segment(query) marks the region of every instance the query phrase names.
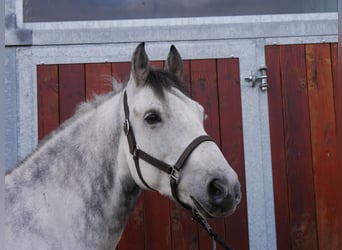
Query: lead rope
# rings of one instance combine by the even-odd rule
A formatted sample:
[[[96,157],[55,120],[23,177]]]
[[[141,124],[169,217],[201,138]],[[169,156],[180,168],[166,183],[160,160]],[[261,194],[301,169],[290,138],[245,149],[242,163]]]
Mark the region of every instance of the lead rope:
[[[223,247],[227,250],[233,250],[233,248],[223,239],[214,231],[212,229],[207,221],[195,210],[193,210],[192,213],[192,218],[202,226],[203,228],[209,235],[212,239],[213,246],[213,250],[216,250],[216,242],[217,242]]]

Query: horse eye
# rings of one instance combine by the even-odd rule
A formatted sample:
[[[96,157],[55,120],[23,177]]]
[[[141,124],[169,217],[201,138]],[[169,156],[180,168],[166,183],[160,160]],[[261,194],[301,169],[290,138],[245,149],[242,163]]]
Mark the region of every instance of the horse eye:
[[[162,121],[161,117],[156,113],[149,113],[148,116],[147,114],[145,118],[144,118],[147,123],[150,124],[154,124],[158,123]]]

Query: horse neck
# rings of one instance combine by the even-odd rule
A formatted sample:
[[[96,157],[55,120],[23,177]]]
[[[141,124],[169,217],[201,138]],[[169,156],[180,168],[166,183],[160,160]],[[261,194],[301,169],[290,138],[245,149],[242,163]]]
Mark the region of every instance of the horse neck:
[[[125,225],[138,197],[139,189],[131,177],[124,155],[120,150],[119,144],[124,141],[122,137],[123,112],[121,95],[116,95],[103,103],[96,108],[87,112],[68,122],[36,151],[18,170],[14,170],[13,177],[21,175],[20,171],[29,171],[33,174],[25,175],[30,180],[24,180],[23,183],[43,183],[41,191],[46,199],[50,194],[56,205],[54,209],[69,210],[71,219],[77,219],[74,224],[83,224],[85,232],[81,232],[84,241],[92,244],[104,244],[100,239],[107,238],[108,247],[116,244],[120,237]],[[64,203],[59,200],[65,198],[73,203],[72,207],[76,210],[71,212],[69,208],[62,207]],[[101,232],[103,235],[95,235],[94,232]],[[33,184],[35,191],[37,193],[37,186]],[[100,248],[107,248],[104,245]]]

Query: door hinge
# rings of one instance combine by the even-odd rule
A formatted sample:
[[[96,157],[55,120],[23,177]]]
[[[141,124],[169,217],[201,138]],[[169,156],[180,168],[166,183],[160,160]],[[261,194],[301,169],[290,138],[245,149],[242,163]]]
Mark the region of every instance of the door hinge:
[[[263,92],[268,90],[267,70],[267,67],[264,65],[262,65],[255,74],[252,71],[251,75],[244,79],[246,80],[246,81],[251,83],[252,85],[252,87],[254,87],[258,84],[261,91],[263,91]]]

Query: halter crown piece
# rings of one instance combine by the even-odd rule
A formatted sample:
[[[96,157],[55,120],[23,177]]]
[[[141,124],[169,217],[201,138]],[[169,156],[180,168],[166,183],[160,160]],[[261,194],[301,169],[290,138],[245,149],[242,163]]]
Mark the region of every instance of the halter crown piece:
[[[179,199],[177,190],[179,175],[180,177],[180,170],[184,167],[185,163],[190,155],[197,146],[206,141],[214,141],[207,135],[202,135],[196,138],[187,146],[174,165],[172,166],[158,159],[157,159],[140,149],[137,144],[135,138],[134,133],[130,124],[129,117],[129,109],[127,101],[127,94],[125,90],[123,98],[125,118],[123,129],[128,141],[129,149],[135,163],[137,173],[141,181],[147,188],[151,190],[156,191],[147,184],[143,177],[141,172],[139,163],[139,159],[143,160],[148,163],[162,171],[168,174],[170,178],[170,183],[172,194],[175,200],[181,205],[188,210],[192,212],[192,218],[200,224],[213,240],[213,249],[216,250],[216,241],[226,249],[228,250],[232,250],[228,243],[212,230],[206,219],[201,216],[196,210],[183,202]]]

